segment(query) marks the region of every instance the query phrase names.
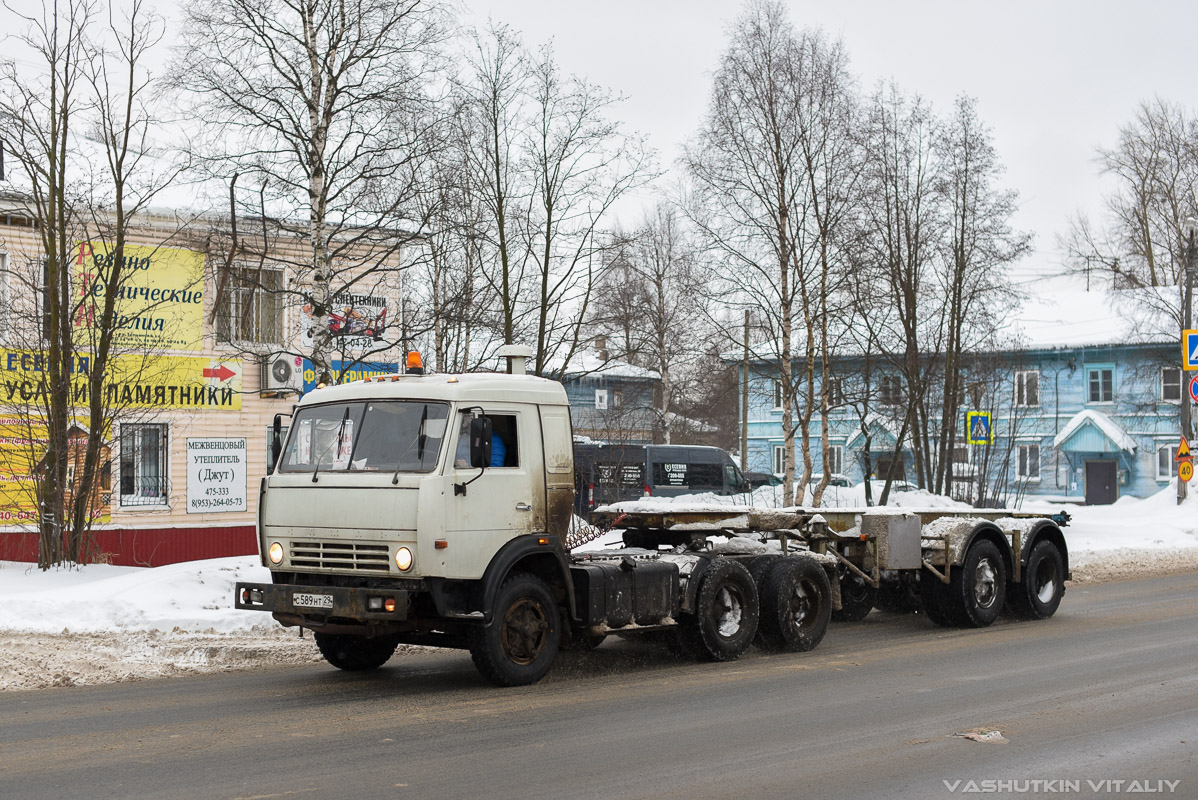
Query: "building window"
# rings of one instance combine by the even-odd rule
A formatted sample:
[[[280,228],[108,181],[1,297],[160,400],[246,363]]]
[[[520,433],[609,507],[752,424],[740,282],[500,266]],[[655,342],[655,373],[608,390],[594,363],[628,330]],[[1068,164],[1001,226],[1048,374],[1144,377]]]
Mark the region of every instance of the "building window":
[[[1038,370],[1029,370],[1027,371],[1016,371],[1015,376],[1015,405],[1022,407],[1036,407],[1040,406],[1039,389],[1039,380],[1040,374]]]
[[[845,399],[842,378],[829,378],[827,381],[827,400],[829,408],[835,408],[845,405]]]
[[[611,402],[613,408],[619,408],[622,406],[623,398],[623,394],[622,390],[616,389],[612,391]]]
[[[243,342],[269,344],[280,344],[283,340],[283,313],[282,292],[284,288],[283,274],[282,270],[239,267],[231,267],[226,277],[216,321],[217,340],[223,343]]]
[[[774,380],[772,388],[772,408],[776,410],[783,408],[783,384],[781,380]]]
[[[1182,380],[1181,376],[1182,370],[1177,367],[1164,367],[1161,371],[1161,399],[1166,402],[1180,402],[1182,398]]]
[[[120,445],[120,505],[124,507],[166,504],[169,496],[169,477],[167,467],[168,430],[165,424],[127,424],[121,426]]]
[[[1113,368],[1095,368],[1088,370],[1088,395],[1090,403],[1106,403],[1113,402]]]
[[[1039,444],[1018,445],[1017,476],[1025,480],[1040,480],[1040,452]]]
[[[785,450],[784,445],[775,445],[773,448],[773,472],[776,474],[783,474],[785,471],[785,465],[784,454]]]
[[[843,464],[844,448],[840,445],[830,445],[827,452],[826,473],[830,475],[843,474]]]
[[[600,410],[607,410],[608,406],[608,389],[595,389],[595,399],[594,401],[595,409]]]
[[[882,405],[902,405],[904,396],[901,377],[896,375],[887,375],[882,377],[879,395],[879,400]]]
[[[1169,444],[1159,445],[1156,451],[1156,480],[1161,481],[1169,481],[1173,476],[1175,453],[1174,445]]]

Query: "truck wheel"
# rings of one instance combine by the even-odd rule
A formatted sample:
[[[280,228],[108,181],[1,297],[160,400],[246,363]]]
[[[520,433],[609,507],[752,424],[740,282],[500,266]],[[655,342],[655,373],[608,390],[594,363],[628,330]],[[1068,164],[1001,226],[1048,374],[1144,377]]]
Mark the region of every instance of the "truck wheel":
[[[929,571],[923,570],[920,575],[919,580],[920,600],[923,611],[930,621],[939,626],[947,627],[955,624],[952,616],[948,594],[948,586]]]
[[[807,651],[816,647],[825,635],[832,612],[831,587],[827,573],[821,565],[813,560],[804,558],[786,558],[772,569],[768,577],[762,602],[763,610],[761,624],[764,640],[768,648],[793,652]]]
[[[1006,591],[1006,570],[1001,554],[993,542],[986,540],[977,540],[971,545],[960,569],[953,572],[949,589],[950,602],[957,624],[969,627],[986,627],[995,621],[1002,610]]]
[[[471,628],[468,635],[468,646],[475,666],[482,675],[496,685],[513,686],[535,683],[547,673],[558,651],[561,637],[557,605],[547,585],[538,577],[525,573],[514,573],[506,579],[496,595],[494,618],[489,625]]]
[[[832,611],[831,618],[837,621],[859,621],[865,618],[873,608],[877,594],[877,590],[860,576],[841,564],[839,568],[839,578],[842,609]]]
[[[346,671],[360,671],[376,669],[386,663],[396,650],[397,642],[393,637],[382,637],[368,638],[363,636],[327,634],[316,632],[314,636],[318,648],[323,656],[331,665]]]
[[[1059,549],[1052,541],[1042,540],[1033,547],[1028,557],[1023,583],[1010,584],[1008,595],[1014,611],[1018,616],[1029,619],[1046,619],[1053,616],[1060,604],[1064,591],[1064,563]]]
[[[731,661],[743,654],[752,643],[757,630],[760,616],[759,595],[749,571],[739,563],[728,559],[714,559],[703,574],[696,598],[696,612],[680,621],[680,641],[684,651],[695,652],[701,657],[714,661]]]

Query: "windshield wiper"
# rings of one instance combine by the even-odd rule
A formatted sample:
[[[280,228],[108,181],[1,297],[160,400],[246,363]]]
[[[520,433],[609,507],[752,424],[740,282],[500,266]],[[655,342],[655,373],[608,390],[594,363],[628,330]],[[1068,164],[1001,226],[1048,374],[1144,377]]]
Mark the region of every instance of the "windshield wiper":
[[[348,420],[350,410],[348,405],[347,405],[341,422],[338,431],[336,446],[333,456],[334,462],[340,453],[343,440],[343,436],[346,424]],[[320,463],[319,457],[316,462],[312,477],[312,483],[318,482],[318,475]]]
[[[428,407],[426,403],[423,407],[417,439],[417,454],[418,464],[422,465],[427,436],[425,432],[428,416]],[[402,456],[398,461],[392,479],[392,485],[398,484],[398,475],[403,466]]]

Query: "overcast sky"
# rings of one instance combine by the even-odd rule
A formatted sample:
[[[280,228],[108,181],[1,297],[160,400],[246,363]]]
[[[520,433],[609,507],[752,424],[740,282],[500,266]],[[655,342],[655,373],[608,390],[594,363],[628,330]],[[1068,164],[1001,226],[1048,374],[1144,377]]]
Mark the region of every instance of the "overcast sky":
[[[1096,210],[1100,187],[1094,148],[1114,143],[1118,128],[1132,118],[1137,103],[1157,95],[1193,108],[1196,90],[1185,83],[1198,81],[1198,3],[1171,0],[1151,3],[1060,0],[1002,2],[843,0],[786,0],[796,27],[816,27],[844,40],[862,88],[870,91],[879,80],[894,80],[904,91],[922,93],[939,111],[947,111],[958,93],[977,97],[981,118],[991,127],[999,154],[1007,168],[1006,185],[1020,192],[1021,205],[1016,224],[1035,233],[1037,249],[1024,268],[1054,270],[1060,263],[1054,239],[1077,209]],[[647,133],[667,165],[675,159],[681,144],[696,128],[706,107],[712,72],[726,45],[726,27],[742,8],[741,3],[710,0],[609,0],[597,4],[564,0],[463,0],[475,22],[484,24],[488,15],[522,32],[527,44],[536,45],[552,38],[562,68],[628,96],[619,113],[630,128]]]

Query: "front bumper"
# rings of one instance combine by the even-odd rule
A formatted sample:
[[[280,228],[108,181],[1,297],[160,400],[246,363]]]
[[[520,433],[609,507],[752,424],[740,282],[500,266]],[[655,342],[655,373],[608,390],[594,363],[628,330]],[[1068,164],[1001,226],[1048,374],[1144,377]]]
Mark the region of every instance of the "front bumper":
[[[410,594],[407,590],[388,589],[248,583],[238,582],[235,587],[235,607],[244,610],[267,611],[312,623],[314,627],[331,620],[345,620],[359,622],[401,622],[408,619],[410,610]],[[386,610],[390,599],[394,610]]]

